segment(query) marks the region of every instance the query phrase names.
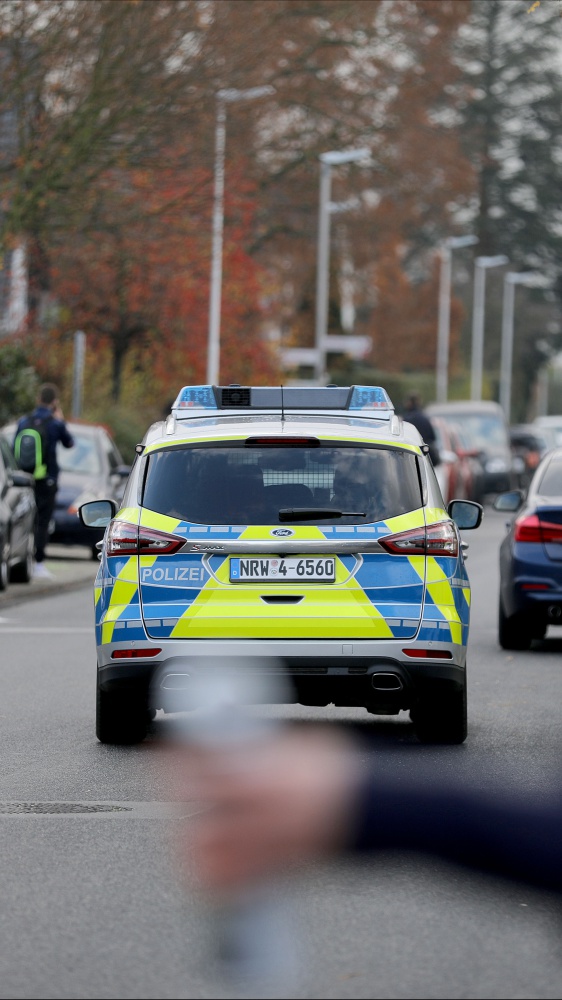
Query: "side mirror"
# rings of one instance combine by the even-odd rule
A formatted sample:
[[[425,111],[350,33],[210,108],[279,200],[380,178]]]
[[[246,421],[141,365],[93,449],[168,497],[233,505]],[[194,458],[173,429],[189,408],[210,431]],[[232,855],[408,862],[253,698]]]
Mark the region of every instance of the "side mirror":
[[[514,513],[522,506],[524,498],[523,492],[518,489],[498,495],[493,502],[493,508],[498,511],[506,513]]]
[[[482,520],[483,509],[481,505],[472,501],[458,500],[452,500],[449,504],[447,509],[450,517],[454,520],[458,528],[464,530],[477,528],[480,524]]]
[[[90,501],[80,506],[78,510],[78,516],[83,525],[90,528],[105,528],[116,514],[117,510],[117,506],[115,502],[111,500],[97,500],[95,501]]]

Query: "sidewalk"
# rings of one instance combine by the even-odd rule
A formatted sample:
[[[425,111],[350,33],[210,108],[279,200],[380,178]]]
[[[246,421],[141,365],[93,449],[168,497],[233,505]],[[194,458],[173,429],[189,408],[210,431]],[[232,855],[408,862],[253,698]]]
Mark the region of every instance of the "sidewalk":
[[[10,583],[5,591],[0,592],[0,607],[16,604],[37,598],[93,585],[99,563],[93,560],[89,549],[78,546],[49,545],[46,550],[47,554],[45,565],[52,575],[53,579],[34,579],[29,583]]]

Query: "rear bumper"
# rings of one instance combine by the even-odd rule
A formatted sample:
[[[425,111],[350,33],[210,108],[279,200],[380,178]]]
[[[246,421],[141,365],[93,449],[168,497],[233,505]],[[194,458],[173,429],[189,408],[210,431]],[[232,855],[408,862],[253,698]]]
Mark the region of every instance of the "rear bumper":
[[[194,674],[202,669],[219,668],[230,657],[237,657],[259,672],[283,672],[289,681],[289,691],[282,701],[312,705],[367,706],[373,711],[390,714],[413,706],[420,698],[464,688],[465,682],[466,648],[448,643],[433,643],[434,649],[450,652],[452,658],[447,660],[413,659],[406,656],[401,649],[429,644],[396,642],[286,642],[178,641],[154,644],[163,649],[157,658],[148,660],[111,660],[111,651],[127,644],[117,643],[99,648],[99,683],[103,690],[137,690],[142,687],[150,696],[153,707],[171,711],[196,707],[190,699],[189,691]]]
[[[508,537],[501,547],[500,561],[502,602],[506,613],[509,617],[519,614],[530,614],[535,617],[553,621],[553,616],[549,612],[549,607],[559,607],[562,611],[562,561],[556,562],[547,557],[541,544],[529,543],[516,543],[511,545]]]

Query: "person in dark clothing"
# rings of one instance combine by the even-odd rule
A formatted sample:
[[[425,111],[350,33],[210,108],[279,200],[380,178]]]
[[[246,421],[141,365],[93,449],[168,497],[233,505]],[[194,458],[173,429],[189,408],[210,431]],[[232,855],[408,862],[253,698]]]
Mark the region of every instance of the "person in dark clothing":
[[[407,398],[404,410],[403,419],[408,422],[414,425],[429,448],[430,456],[434,466],[440,463],[439,454],[435,430],[429,418],[424,411],[421,398],[418,394],[412,394]]]
[[[35,529],[35,563],[34,576],[41,578],[50,576],[44,562],[50,522],[53,514],[59,473],[57,457],[57,446],[59,442],[66,448],[73,447],[74,441],[66,425],[58,397],[58,388],[54,385],[46,382],[40,389],[36,407],[30,416],[45,421],[46,443],[46,475],[42,478],[35,478],[35,495],[37,510]],[[16,431],[14,442],[19,432],[27,426],[28,416],[20,418]]]
[[[562,892],[562,795],[535,798],[527,792],[477,788],[436,778],[426,771],[418,781],[414,775],[405,780],[402,773],[341,733],[310,727],[289,727],[263,745],[244,768],[233,766],[224,754],[190,753],[187,765],[187,787],[208,807],[196,819],[185,850],[195,861],[200,880],[208,889],[223,891],[243,887],[318,858],[375,856],[379,851],[398,850],[432,855],[475,871],[498,875],[549,891]]]

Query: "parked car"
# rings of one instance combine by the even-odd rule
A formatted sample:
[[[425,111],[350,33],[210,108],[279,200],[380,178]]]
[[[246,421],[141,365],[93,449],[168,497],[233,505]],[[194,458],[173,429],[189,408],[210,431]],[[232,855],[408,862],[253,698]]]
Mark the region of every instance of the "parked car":
[[[519,472],[519,487],[527,488],[542,458],[550,448],[555,447],[555,441],[552,441],[552,432],[542,430],[533,424],[513,425],[510,429],[510,441],[514,456],[520,460],[521,466]]]
[[[438,416],[461,427],[471,448],[477,450],[481,457],[484,470],[484,493],[496,493],[508,490],[515,486],[517,481],[510,444],[508,427],[501,405],[490,401],[458,401],[428,405],[426,411],[430,417]]]
[[[552,446],[562,445],[562,415],[544,415],[536,418],[533,424],[537,428],[543,433],[549,434],[549,440]]]
[[[60,445],[57,454],[60,471],[51,531],[49,537],[49,542],[70,545],[83,545],[91,549],[93,559],[98,557],[97,542],[103,538],[103,529],[93,533],[82,525],[77,515],[78,508],[82,503],[104,497],[120,502],[131,467],[124,464],[120,453],[106,428],[101,425],[68,421],[67,425],[75,441],[74,447],[67,450]],[[12,445],[16,424],[11,424],[4,428],[2,433],[7,441]]]
[[[505,649],[527,649],[534,638],[543,638],[548,625],[562,624],[562,447],[547,452],[534,474],[526,499],[522,491],[516,490],[498,496],[493,504],[498,511],[517,513],[500,548],[500,593],[498,627],[500,645]]]
[[[435,468],[435,473],[446,505],[454,498],[462,499],[469,498],[467,492],[467,470],[465,461],[459,452],[461,446],[453,426],[441,418],[433,417],[431,421],[436,437],[435,441],[439,456],[439,461]]]
[[[33,477],[18,469],[11,449],[6,440],[0,437],[0,591],[5,590],[10,580],[21,582],[30,582],[33,570],[34,544],[34,529],[36,512]]]
[[[466,482],[465,489],[467,498],[480,504],[484,503],[485,491],[485,483],[486,475],[484,470],[483,457],[480,449],[471,442],[465,428],[455,423],[454,428],[458,445],[458,452],[463,460],[463,472]]]

